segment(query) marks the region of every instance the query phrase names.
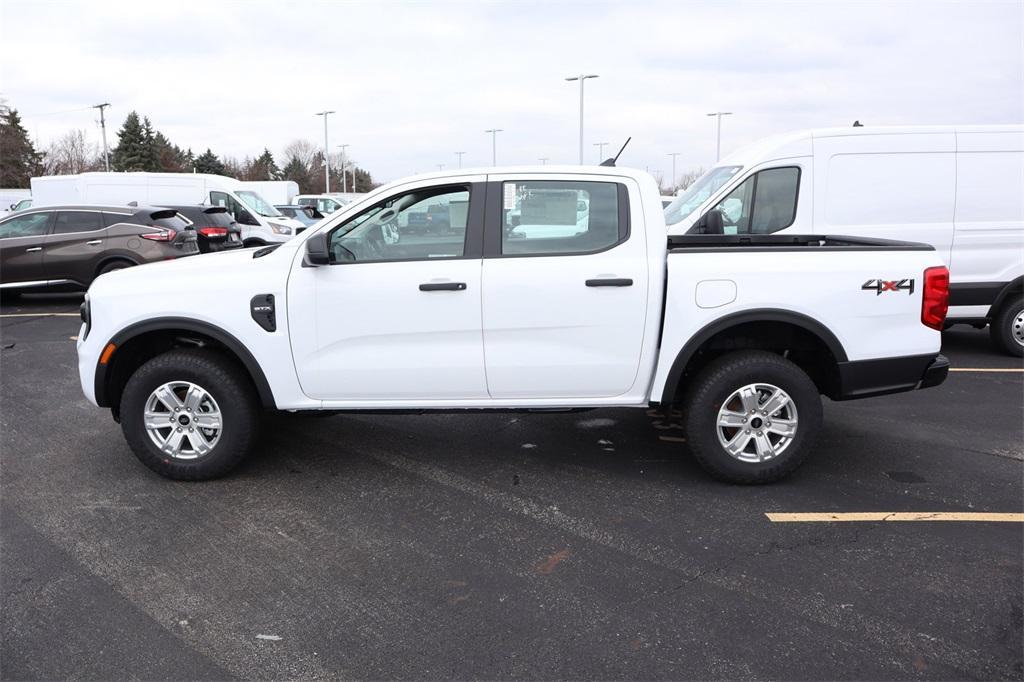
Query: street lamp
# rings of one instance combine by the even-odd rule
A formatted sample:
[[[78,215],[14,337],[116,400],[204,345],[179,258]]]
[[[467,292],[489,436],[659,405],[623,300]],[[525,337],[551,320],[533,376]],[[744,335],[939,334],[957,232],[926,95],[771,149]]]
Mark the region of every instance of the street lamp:
[[[675,152],[667,154],[672,158],[672,169],[671,186],[674,190],[676,183],[676,160],[681,153]]]
[[[327,118],[329,114],[337,113],[334,111],[325,111],[314,114],[318,116],[323,116],[324,124],[324,151],[325,173],[325,192],[330,192],[329,181],[329,172],[330,168],[329,163],[328,128],[327,122]]]
[[[549,157],[541,157],[537,160],[541,161],[542,165],[546,165],[546,163],[549,159]]]
[[[716,155],[716,163],[720,158],[721,125],[721,120],[723,116],[732,115],[732,112],[723,112],[719,111],[706,114],[710,117],[713,116],[717,117],[717,132]]]
[[[593,143],[593,147],[594,146],[599,148],[598,163],[599,165],[603,159],[603,148],[609,144],[608,142],[600,142],[598,143]]]
[[[341,149],[341,167],[343,187],[343,193],[347,193],[347,179],[346,170],[347,166],[346,161],[346,153],[345,151],[349,144],[342,144],[336,146]]]
[[[436,164],[438,171],[442,171],[444,169],[445,165],[446,164]]]
[[[583,157],[584,139],[584,80],[600,77],[596,74],[591,74],[587,75],[581,74],[580,75],[571,77],[566,77],[565,81],[579,81],[580,120],[579,121],[579,163],[582,165],[584,161]]]
[[[462,156],[467,152],[463,151],[458,151],[453,153],[458,156],[458,168],[461,169],[462,167]]]
[[[503,132],[503,129],[489,129],[484,132],[492,134],[492,166],[496,166],[496,136],[498,132]]]

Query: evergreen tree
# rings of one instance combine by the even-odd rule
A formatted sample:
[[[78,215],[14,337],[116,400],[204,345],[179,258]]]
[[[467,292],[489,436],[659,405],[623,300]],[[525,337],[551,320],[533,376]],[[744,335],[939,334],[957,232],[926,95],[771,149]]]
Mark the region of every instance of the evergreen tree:
[[[225,166],[215,154],[208,148],[202,155],[195,159],[194,167],[196,172],[203,173],[223,175],[226,170]]]
[[[190,147],[181,155],[181,163],[183,172],[191,172],[195,171],[196,163],[196,158]]]
[[[126,118],[121,128],[118,132],[118,144],[111,152],[111,166],[114,171],[142,171],[151,170],[155,164],[154,160],[151,127],[147,138],[148,118],[144,127],[136,111],[131,111]]]
[[[172,145],[168,139],[161,132],[156,131],[153,138],[153,144],[156,160],[156,166],[153,170],[164,172],[181,172],[184,170],[183,163],[183,152],[176,145]]]
[[[247,170],[247,179],[252,180],[278,180],[282,179],[282,171],[278,168],[270,151],[265,147],[263,153],[249,164]]]
[[[309,169],[300,158],[293,156],[288,161],[281,174],[283,179],[293,181],[299,185],[300,193],[311,193],[312,189],[309,176]]]
[[[42,157],[35,149],[16,109],[11,108],[0,101],[0,187],[13,188],[28,188],[31,176],[38,172]]]

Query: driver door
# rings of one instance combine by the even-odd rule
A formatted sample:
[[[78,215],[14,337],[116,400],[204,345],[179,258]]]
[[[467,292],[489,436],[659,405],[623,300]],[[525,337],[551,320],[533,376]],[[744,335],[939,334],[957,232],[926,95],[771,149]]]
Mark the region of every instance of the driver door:
[[[484,190],[483,177],[448,179],[442,187],[435,181],[412,183],[356,215],[327,227],[331,264],[312,267],[301,264],[301,252],[291,274],[287,291],[289,329],[298,379],[305,395],[324,401],[325,407],[420,407],[442,400],[480,399],[488,397],[484,366],[481,314],[481,255]],[[400,228],[409,212],[424,211],[428,205],[456,206],[467,200],[469,204],[461,226],[442,235],[412,235]]]

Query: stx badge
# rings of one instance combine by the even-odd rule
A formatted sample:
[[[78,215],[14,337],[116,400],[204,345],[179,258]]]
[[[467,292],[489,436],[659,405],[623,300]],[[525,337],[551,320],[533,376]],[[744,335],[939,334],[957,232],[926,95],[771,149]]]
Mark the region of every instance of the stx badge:
[[[866,282],[861,286],[862,290],[876,291],[876,296],[884,292],[891,292],[908,291],[908,295],[912,295],[914,291],[915,281],[912,279],[889,280],[873,279]]]

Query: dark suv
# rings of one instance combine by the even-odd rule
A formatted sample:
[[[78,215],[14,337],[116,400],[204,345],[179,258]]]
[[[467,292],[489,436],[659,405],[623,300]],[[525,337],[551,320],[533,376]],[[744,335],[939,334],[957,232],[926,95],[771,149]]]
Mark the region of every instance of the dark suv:
[[[198,253],[195,230],[174,209],[134,206],[84,206],[48,206],[26,210],[0,220],[0,288],[6,293],[57,288],[85,289],[100,274],[113,270],[145,263],[171,259]]]
[[[196,232],[199,249],[202,253],[212,252],[242,247],[241,228],[226,207],[222,206],[196,205],[176,205],[167,207],[175,210],[191,222],[191,226]]]

